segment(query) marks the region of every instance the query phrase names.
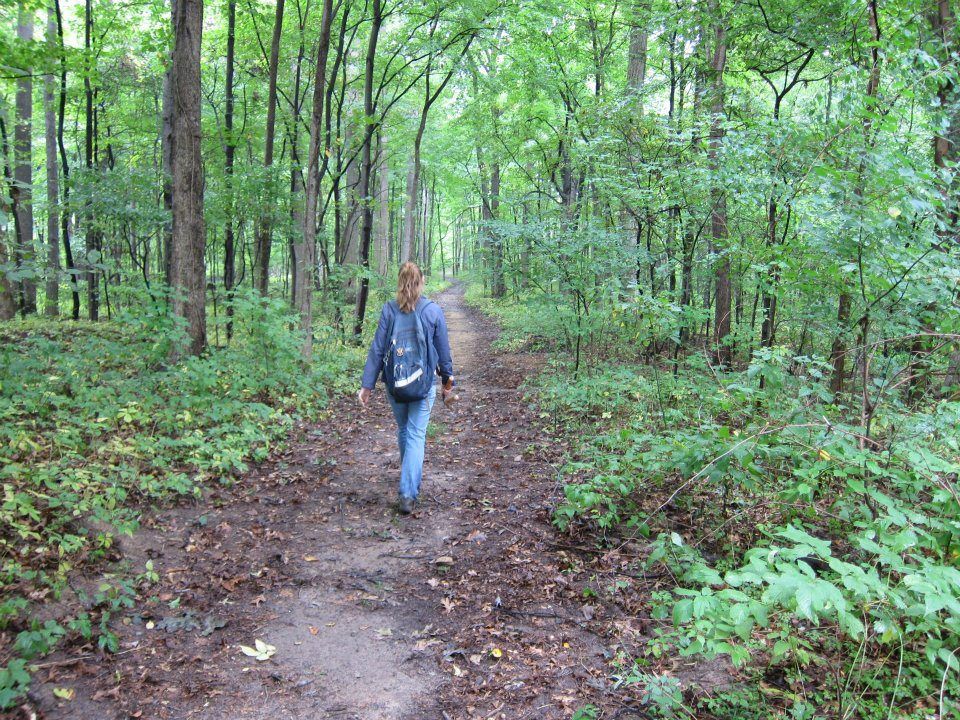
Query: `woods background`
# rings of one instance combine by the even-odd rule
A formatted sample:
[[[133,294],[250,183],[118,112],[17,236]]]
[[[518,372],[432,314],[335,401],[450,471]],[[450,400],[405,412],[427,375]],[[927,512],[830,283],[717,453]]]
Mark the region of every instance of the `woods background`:
[[[957,239],[958,31],[950,0],[699,0],[407,2],[403,0],[19,1],[0,6],[0,320],[0,459],[4,488],[2,547],[5,633],[41,632],[9,651],[4,703],[20,695],[28,680],[13,672],[78,626],[31,627],[26,596],[59,592],[75,560],[105,553],[109,535],[84,523],[92,514],[116,524],[135,521],[134,501],[192,492],[200,481],[240,473],[248,460],[265,457],[294,414],[313,411],[344,378],[401,260],[417,260],[433,279],[463,278],[474,301],[502,318],[505,345],[543,351],[553,365],[531,385],[558,433],[580,433],[554,517],[560,529],[603,543],[626,532],[655,543],[638,562],[670,564],[677,587],[658,599],[674,650],[772,664],[838,703],[830,716],[905,717],[932,707],[943,716],[960,627],[957,481],[960,366],[960,252]],[[844,669],[835,687],[806,678],[803,668],[837,660]],[[796,696],[797,718],[820,703]],[[663,709],[680,695],[659,682]],[[96,615],[109,647],[109,613]]]

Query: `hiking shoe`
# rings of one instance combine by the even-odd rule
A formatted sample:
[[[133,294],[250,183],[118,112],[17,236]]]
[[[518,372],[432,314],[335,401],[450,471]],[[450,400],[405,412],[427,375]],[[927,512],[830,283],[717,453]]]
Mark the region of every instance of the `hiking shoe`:
[[[399,509],[400,513],[405,515],[409,514],[413,511],[414,503],[413,498],[401,496],[399,502]]]

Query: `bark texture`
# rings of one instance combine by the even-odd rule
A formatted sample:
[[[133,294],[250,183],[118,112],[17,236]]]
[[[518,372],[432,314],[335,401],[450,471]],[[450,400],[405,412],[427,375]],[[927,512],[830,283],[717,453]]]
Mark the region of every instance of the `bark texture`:
[[[281,40],[285,0],[277,0],[270,56],[264,158],[264,167],[269,171],[273,164],[276,127],[277,81],[280,44]],[[260,293],[266,295],[268,291],[272,233],[270,218],[272,199],[272,193],[267,199],[267,204],[260,217],[256,232],[254,267],[254,285]]]
[[[716,262],[715,276],[714,355],[715,361],[722,367],[730,366],[733,354],[729,339],[731,331],[731,297],[730,258],[725,254],[728,235],[726,199],[726,192],[719,180],[715,179],[711,188],[711,239],[713,252],[719,256]],[[724,77],[727,55],[726,30],[721,21],[717,21],[710,63],[711,79],[711,123],[709,148],[708,152],[710,169],[716,179],[720,164],[719,155],[724,136],[723,123],[725,95]]]
[[[46,316],[55,317],[59,315],[60,251],[60,241],[59,180],[55,94],[56,81],[53,73],[44,76],[43,100],[45,127],[45,152],[47,191],[47,245],[45,303],[44,311]],[[51,48],[58,44],[56,13],[56,9],[51,6],[48,10],[46,33],[46,39]]]
[[[310,137],[307,162],[307,176],[302,233],[302,241],[294,244],[294,271],[296,275],[296,290],[295,305],[300,315],[300,326],[305,336],[301,355],[308,362],[312,356],[313,337],[312,332],[312,300],[317,228],[317,213],[320,179],[319,165],[320,147],[323,139],[322,130],[326,84],[326,68],[329,52],[332,17],[333,13],[332,0],[323,0],[320,34],[318,45],[314,84],[313,105],[310,126]]]
[[[17,264],[23,276],[19,283],[19,302],[22,315],[37,312],[37,293],[34,245],[33,241],[34,223],[32,191],[33,182],[32,161],[32,130],[33,108],[31,69],[26,67],[16,82],[16,123],[14,133],[14,174],[16,226],[18,233],[16,252]],[[17,35],[22,42],[30,42],[33,38],[33,13],[22,0],[18,5]]]
[[[200,59],[203,7],[202,0],[177,0],[174,10],[174,46],[171,71],[173,135],[175,139],[172,158],[173,171],[172,184],[173,214],[171,260],[171,284],[174,292],[173,311],[184,320],[188,341],[184,350],[193,354],[201,353],[206,343],[205,284],[205,234],[203,208],[203,178],[201,158]]]

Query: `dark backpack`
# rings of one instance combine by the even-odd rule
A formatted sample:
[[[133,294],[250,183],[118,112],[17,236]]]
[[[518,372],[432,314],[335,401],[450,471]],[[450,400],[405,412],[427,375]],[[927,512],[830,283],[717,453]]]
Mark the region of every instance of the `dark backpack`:
[[[420,300],[413,312],[405,313],[401,312],[395,300],[390,303],[394,312],[392,325],[384,358],[383,376],[388,390],[395,400],[401,402],[411,402],[421,400],[427,397],[434,382],[430,367],[430,344],[426,334],[421,316],[422,309],[431,302]]]

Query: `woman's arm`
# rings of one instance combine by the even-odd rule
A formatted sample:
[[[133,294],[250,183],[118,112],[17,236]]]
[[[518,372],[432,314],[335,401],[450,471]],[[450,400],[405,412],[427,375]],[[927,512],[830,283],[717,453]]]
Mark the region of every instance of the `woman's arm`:
[[[453,376],[453,365],[446,323],[442,309],[437,305],[438,317],[435,324],[433,343],[438,355],[438,365],[437,372],[445,386],[449,386],[449,381]]]
[[[362,378],[361,389],[373,390],[382,369],[384,354],[386,350],[392,315],[389,310],[389,304],[385,304],[382,309],[379,320],[377,329],[369,350]]]

